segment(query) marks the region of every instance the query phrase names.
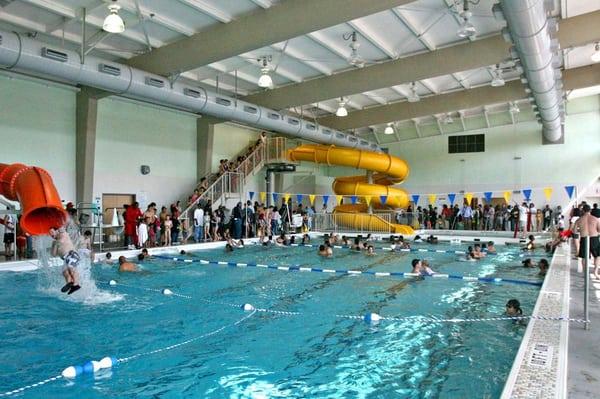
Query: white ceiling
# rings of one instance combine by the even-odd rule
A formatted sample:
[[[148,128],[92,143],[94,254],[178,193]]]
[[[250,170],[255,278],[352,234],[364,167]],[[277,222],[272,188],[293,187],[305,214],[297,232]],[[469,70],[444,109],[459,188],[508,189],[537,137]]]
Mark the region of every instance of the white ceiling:
[[[358,33],[359,54],[368,64],[379,63],[465,42],[456,35],[460,21],[455,0],[419,0],[404,6],[371,15],[248,52],[187,72],[181,76],[205,86],[216,87],[242,96],[259,91],[257,84],[260,73],[259,57],[272,56],[271,68],[275,87],[301,82],[355,68],[349,63],[350,41],[343,38],[354,31]],[[273,7],[277,0],[119,0],[120,14],[127,24],[125,32],[104,37],[94,51],[98,55],[114,59],[129,58],[147,51],[149,47],[160,47],[194,34],[216,24],[227,23],[259,9]],[[88,40],[99,38],[104,17],[108,14],[107,0],[1,0],[0,5],[0,28],[37,33],[39,39],[61,43],[67,46],[78,47],[82,37],[81,16],[83,7],[87,9],[86,26]],[[490,70],[493,65],[478,69],[421,80],[416,85],[419,96],[428,96],[490,84],[492,77]],[[407,84],[351,95],[346,98],[349,111],[405,100],[410,88]],[[474,16],[471,21],[477,29],[479,38],[498,34],[503,26],[493,17],[491,9],[496,0],[480,0],[478,4],[470,6]],[[554,0],[563,18],[600,9],[600,0]],[[573,68],[590,64],[593,43],[584,47],[565,50],[564,67]],[[306,104],[301,111],[315,117],[334,113],[340,99],[334,98],[314,104]],[[511,70],[509,63],[504,74],[505,80],[519,79],[519,71]]]

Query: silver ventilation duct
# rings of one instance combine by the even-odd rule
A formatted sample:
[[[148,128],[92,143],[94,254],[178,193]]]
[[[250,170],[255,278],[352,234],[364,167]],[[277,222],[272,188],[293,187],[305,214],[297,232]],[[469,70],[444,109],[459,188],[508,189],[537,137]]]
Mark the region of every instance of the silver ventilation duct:
[[[86,57],[83,65],[77,52],[58,48],[11,32],[0,31],[0,68],[13,69],[97,88],[123,96],[170,106],[176,108],[234,121],[285,134],[314,142],[377,151],[381,151],[380,147],[375,143],[298,118],[227,96],[179,82],[171,83],[167,78],[130,67],[130,66],[90,56]]]
[[[525,76],[521,81],[529,87],[527,91],[531,93],[530,99],[534,102],[537,116],[543,127],[543,137],[553,143],[562,137],[564,122],[564,104],[560,69],[561,64],[558,41],[552,38],[557,29],[555,21],[548,16],[544,0],[500,0],[500,4],[495,6],[494,14],[499,15],[499,7],[505,17],[508,27],[508,32],[504,32],[505,37],[510,37],[515,47],[510,51],[514,58],[518,58],[523,68]]]

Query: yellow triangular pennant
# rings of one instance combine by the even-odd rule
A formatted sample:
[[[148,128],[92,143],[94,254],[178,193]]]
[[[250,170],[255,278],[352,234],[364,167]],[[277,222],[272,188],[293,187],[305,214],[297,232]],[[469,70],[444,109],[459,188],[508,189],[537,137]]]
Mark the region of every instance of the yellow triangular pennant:
[[[341,195],[336,195],[336,199],[337,205],[340,205],[343,199],[343,196]]]
[[[509,203],[510,201],[511,196],[511,192],[509,191],[504,191],[503,194],[504,200],[505,198],[506,203]]]
[[[314,206],[314,203],[316,196],[315,194],[309,194],[309,198],[311,206]]]
[[[543,189],[545,196],[547,201],[550,201],[552,196],[553,188],[551,187],[547,187]]]
[[[260,192],[259,194],[261,203],[265,203],[266,199],[266,192]]]
[[[430,194],[428,195],[429,203],[430,205],[434,205],[436,201],[437,195],[435,194]]]
[[[471,202],[473,197],[473,193],[465,193],[464,198],[466,199],[467,205],[471,206]]]
[[[368,206],[370,205],[372,197],[370,196],[364,196],[365,201]]]

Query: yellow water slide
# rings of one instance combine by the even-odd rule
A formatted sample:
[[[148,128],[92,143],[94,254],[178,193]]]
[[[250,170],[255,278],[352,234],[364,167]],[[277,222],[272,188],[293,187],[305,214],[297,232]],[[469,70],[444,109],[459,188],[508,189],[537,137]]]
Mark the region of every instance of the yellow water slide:
[[[409,168],[405,161],[388,154],[342,147],[319,145],[302,145],[288,151],[288,158],[292,161],[305,161],[330,165],[345,166],[368,170],[374,172],[372,178],[373,184],[369,183],[366,175],[339,177],[333,182],[333,189],[336,194],[350,196],[356,195],[363,202],[355,204],[345,204],[337,206],[334,211],[338,216],[338,222],[345,227],[381,230],[389,228],[392,232],[409,235],[415,232],[410,226],[390,223],[375,214],[367,214],[368,206],[365,200],[365,196],[370,196],[373,208],[384,209],[406,208],[410,202],[406,191],[389,186],[400,183],[408,176]],[[384,205],[381,201],[380,196],[388,197]]]

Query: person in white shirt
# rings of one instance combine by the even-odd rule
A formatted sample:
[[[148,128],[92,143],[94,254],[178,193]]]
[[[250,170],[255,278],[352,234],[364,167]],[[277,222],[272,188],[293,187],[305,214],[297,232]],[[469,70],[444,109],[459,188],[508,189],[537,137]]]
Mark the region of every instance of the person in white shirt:
[[[524,238],[524,234],[526,230],[527,226],[528,213],[529,211],[526,203],[524,202],[518,207],[519,211],[519,229],[522,233],[522,237]]]
[[[5,215],[5,216],[2,222],[4,226],[4,235],[3,239],[5,250],[5,257],[8,258],[13,256],[13,251],[12,249],[14,241],[14,231],[15,227],[13,219],[11,215]]]
[[[194,212],[194,238],[196,243],[200,242],[200,240],[204,238],[204,211],[199,205]]]
[[[536,217],[537,213],[537,209],[533,203],[532,202],[529,206],[528,223],[529,227],[528,231],[537,231],[537,222]]]

